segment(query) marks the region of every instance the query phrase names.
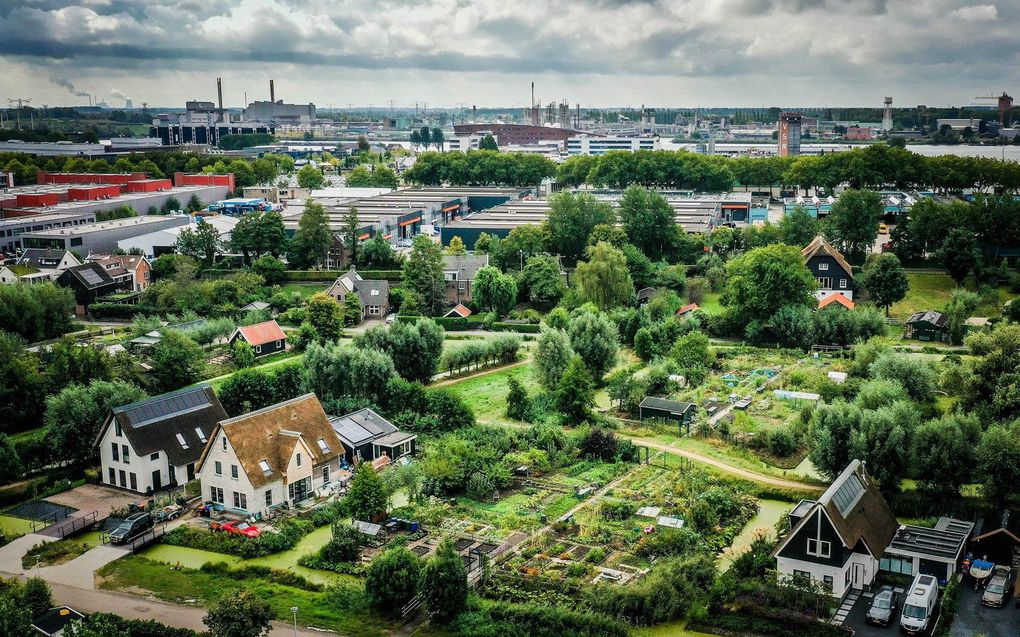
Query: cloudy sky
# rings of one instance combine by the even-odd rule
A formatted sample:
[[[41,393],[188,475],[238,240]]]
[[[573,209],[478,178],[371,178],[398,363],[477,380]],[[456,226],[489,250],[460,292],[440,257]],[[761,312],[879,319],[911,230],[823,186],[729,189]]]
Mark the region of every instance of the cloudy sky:
[[[898,105],[964,105],[977,96],[1007,92],[1020,96],[1020,1],[1011,0],[982,4],[944,0],[421,0],[0,0],[0,57],[3,61],[2,97],[32,97],[34,104],[83,104],[85,91],[118,106],[129,95],[138,104],[179,106],[187,99],[215,99],[215,77],[223,77],[225,103],[240,107],[244,99],[268,99],[268,79],[275,78],[278,98],[324,106],[412,104],[522,107],[528,103],[531,81],[541,102],[564,99],[587,106],[798,106],[879,105],[886,94]]]

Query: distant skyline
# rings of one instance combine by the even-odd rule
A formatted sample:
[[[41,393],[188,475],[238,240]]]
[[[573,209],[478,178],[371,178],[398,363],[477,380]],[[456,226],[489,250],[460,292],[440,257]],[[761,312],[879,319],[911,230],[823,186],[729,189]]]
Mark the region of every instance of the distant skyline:
[[[85,105],[85,92],[117,108],[130,96],[135,106],[181,107],[189,99],[216,101],[216,77],[223,77],[225,105],[234,107],[269,98],[268,80],[275,79],[277,99],[323,107],[414,105],[523,108],[528,105],[532,80],[540,103],[563,100],[586,107],[714,107],[881,106],[883,96],[892,95],[894,107],[967,106],[977,97],[1009,93],[1020,100],[1020,3],[929,0],[422,0],[81,0],[5,0],[0,3],[0,58],[5,63],[0,105],[12,98],[31,98],[33,106]]]

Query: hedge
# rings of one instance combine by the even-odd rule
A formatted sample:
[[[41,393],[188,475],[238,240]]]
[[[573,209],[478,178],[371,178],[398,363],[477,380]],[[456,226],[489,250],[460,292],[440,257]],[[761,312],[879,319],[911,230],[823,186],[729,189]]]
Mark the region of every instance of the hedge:
[[[522,333],[527,333],[531,334],[540,332],[540,324],[528,323],[518,323],[496,322],[492,324],[490,329],[493,331],[510,331]]]
[[[140,304],[130,305],[104,302],[91,304],[88,308],[88,314],[94,319],[131,319],[138,315],[150,315],[159,314],[156,309],[148,305]]]
[[[288,270],[283,273],[286,281],[333,281],[345,272],[337,270]],[[402,280],[402,270],[359,270],[358,273],[365,280],[381,279],[398,282]]]
[[[482,325],[479,323],[473,323],[467,318],[457,316],[455,317],[433,317],[432,320],[447,331],[463,331],[468,330],[477,329]],[[419,320],[426,317],[418,316],[397,315],[396,321],[407,323],[415,323]]]

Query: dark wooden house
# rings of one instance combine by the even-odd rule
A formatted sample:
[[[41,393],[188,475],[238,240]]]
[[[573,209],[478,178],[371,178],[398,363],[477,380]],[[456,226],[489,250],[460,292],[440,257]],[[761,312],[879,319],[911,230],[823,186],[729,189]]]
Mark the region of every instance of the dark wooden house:
[[[238,340],[242,340],[250,345],[255,351],[256,356],[263,356],[284,351],[286,347],[286,335],[275,320],[265,322],[252,325],[239,327],[230,338],[231,346]]]
[[[853,270],[842,254],[820,235],[801,251],[805,264],[818,282],[818,288],[815,292],[816,298],[820,301],[834,294],[841,294],[849,300],[853,300]]]
[[[688,425],[693,421],[697,408],[696,404],[653,397],[645,397],[639,405],[639,420],[658,420],[675,422],[682,425]]]
[[[75,299],[75,313],[79,315],[85,314],[89,306],[104,297],[117,292],[120,284],[108,274],[102,265],[93,262],[69,268],[63,271],[56,280],[58,285],[69,288],[73,291]]]
[[[942,312],[931,311],[917,312],[911,315],[904,324],[903,338],[924,341],[944,342],[949,340],[948,319]]]

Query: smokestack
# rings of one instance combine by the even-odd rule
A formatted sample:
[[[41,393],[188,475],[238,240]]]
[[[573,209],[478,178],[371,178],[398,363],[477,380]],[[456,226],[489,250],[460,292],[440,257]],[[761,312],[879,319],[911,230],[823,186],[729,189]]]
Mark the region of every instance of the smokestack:
[[[217,78],[218,107],[221,111],[223,108],[223,104],[222,85],[221,78]]]
[[[477,121],[477,109],[475,105],[473,105],[472,108],[472,123],[478,122]]]
[[[274,103],[275,103],[275,97],[274,80],[270,79],[269,83],[270,91],[270,101]]]

